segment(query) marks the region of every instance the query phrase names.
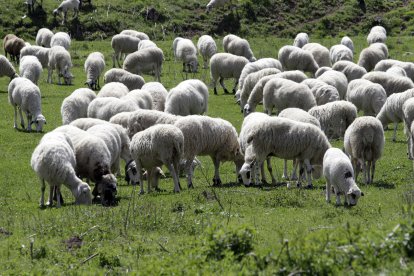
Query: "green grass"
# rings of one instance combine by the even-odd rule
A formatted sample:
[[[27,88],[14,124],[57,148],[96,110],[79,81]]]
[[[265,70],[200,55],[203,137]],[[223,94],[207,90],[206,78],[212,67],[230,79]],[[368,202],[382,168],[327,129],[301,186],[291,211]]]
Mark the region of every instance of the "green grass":
[[[397,144],[391,142],[392,131],[386,131],[386,143],[383,157],[377,164],[375,183],[369,186],[359,183],[365,194],[356,207],[347,208],[326,203],[324,197],[324,179],[315,181],[316,190],[288,189],[284,186],[257,188],[247,188],[235,184],[234,166],[228,162],[221,166],[222,187],[214,189],[210,187],[214,169],[210,158],[201,157],[202,168],[196,168],[193,190],[184,187],[180,194],[173,194],[172,178],[162,179],[161,186],[164,192],[141,195],[132,187],[127,185],[122,177],[118,178],[120,204],[116,207],[106,208],[99,205],[85,206],[74,206],[72,196],[66,188],[62,189],[66,203],[61,209],[53,208],[39,209],[40,185],[37,177],[30,167],[30,157],[43,133],[28,133],[13,129],[13,108],[8,104],[7,93],[8,78],[0,78],[0,93],[0,274],[101,274],[108,273],[159,274],[242,274],[306,272],[313,274],[377,274],[381,272],[393,274],[411,274],[414,268],[412,260],[413,231],[410,207],[413,201],[413,185],[412,162],[407,159],[405,137],[400,127]],[[60,108],[63,99],[84,83],[83,61],[91,51],[102,51],[105,55],[108,70],[111,66],[109,41],[74,41],[70,51],[73,59],[74,86],[62,86],[45,83],[47,72],[43,72],[40,83],[43,112],[47,120],[46,133],[61,125]],[[223,95],[220,87],[218,96],[214,96],[211,87],[208,115],[229,120],[239,131],[243,117],[232,95]],[[171,52],[172,44],[170,40],[156,42],[164,51],[166,58],[161,79],[168,90],[182,81],[181,64],[174,63]],[[293,41],[269,36],[250,40],[256,57],[276,57],[278,48]],[[404,53],[413,51],[414,39],[407,37],[389,37],[390,55],[394,58],[413,61],[414,57]],[[364,37],[353,37],[357,53],[366,45]],[[274,159],[273,164],[279,181],[282,173],[282,161]],[[207,72],[201,70],[195,77],[210,82]],[[316,40],[328,46],[338,43],[337,39]],[[83,244],[78,247],[74,246],[73,237],[81,237]],[[342,147],[343,141],[331,141],[335,147]],[[394,235],[386,236],[400,223]],[[72,238],[73,249],[69,249],[67,241]],[[145,76],[146,82],[154,79],[150,76]],[[228,80],[225,85],[231,87],[232,81]],[[187,183],[182,177],[181,184]]]

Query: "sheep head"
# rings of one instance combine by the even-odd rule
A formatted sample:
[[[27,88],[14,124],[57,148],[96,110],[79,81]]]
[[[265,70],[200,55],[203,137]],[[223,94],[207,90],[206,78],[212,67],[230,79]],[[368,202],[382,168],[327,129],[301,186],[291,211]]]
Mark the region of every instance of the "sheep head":
[[[36,128],[37,133],[38,132],[42,132],[43,126],[44,125],[46,124],[46,120],[44,116],[41,114],[40,114],[36,116],[35,120],[33,120],[32,119],[31,124],[35,124]]]
[[[361,196],[364,196],[364,193],[360,191],[360,190],[356,185],[353,185],[347,193],[346,195],[348,204],[351,206],[355,206],[357,204],[358,200]],[[354,181],[353,179],[352,177],[352,181]]]
[[[125,168],[125,181],[129,184],[136,185],[138,182],[139,184],[139,176],[135,161],[132,158],[130,161],[126,163]]]
[[[100,195],[101,201],[103,206],[111,206],[116,205],[117,185],[117,181],[114,175],[112,174],[106,174],[102,176],[102,177],[96,184],[98,195]]]
[[[83,182],[81,182],[81,183],[77,188],[75,196],[76,200],[75,203],[77,204],[90,205],[92,202],[92,196],[90,187],[87,183]]]

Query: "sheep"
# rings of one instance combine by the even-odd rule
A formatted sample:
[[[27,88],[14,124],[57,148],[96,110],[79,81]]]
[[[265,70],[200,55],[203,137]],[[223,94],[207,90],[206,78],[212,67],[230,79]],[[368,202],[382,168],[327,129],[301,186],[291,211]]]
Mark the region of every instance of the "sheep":
[[[136,37],[128,35],[122,34],[117,34],[112,37],[111,44],[112,49],[113,47],[114,53],[112,57],[113,61],[113,67],[115,67],[115,60],[116,60],[119,67],[121,67],[120,62],[121,58],[123,54],[129,54],[134,52],[138,50],[138,45],[140,41],[140,39]]]
[[[277,60],[272,58],[263,58],[253,62],[251,62],[245,65],[240,75],[239,81],[238,84],[239,85],[238,89],[240,90],[243,88],[245,79],[246,79],[249,74],[268,68],[274,68],[280,70],[278,71],[282,71],[282,67],[281,63]]]
[[[8,40],[10,40],[16,38],[17,36],[13,34],[7,34],[3,39],[3,47],[5,54],[6,59],[7,57],[7,52],[5,48],[5,46]],[[11,54],[10,57],[13,62],[15,59]]]
[[[73,145],[70,139],[66,134],[57,132],[46,133],[33,152],[31,158],[31,166],[38,176],[41,183],[41,190],[40,207],[44,206],[45,181],[49,183],[50,188],[48,205],[52,207],[53,199],[53,193],[56,188],[57,202],[57,207],[61,207],[60,191],[60,187],[62,183],[70,189],[75,199],[75,204],[84,204],[89,205],[92,203],[91,194],[91,190],[88,184],[79,179],[75,173],[76,159]]]
[[[133,74],[123,69],[114,68],[109,70],[104,74],[104,82],[105,84],[113,82],[120,82],[124,84],[129,90],[140,89],[141,89],[144,84],[145,84],[145,80],[140,76],[135,74]]]
[[[172,44],[173,48],[174,60],[177,61],[177,58],[175,54],[176,52],[177,45],[180,40],[185,39],[181,37],[176,37],[173,41],[173,46]]]
[[[293,46],[283,46],[278,53],[278,59],[282,65],[284,70],[299,70],[315,74],[319,67],[311,53],[300,48]]]
[[[208,88],[202,81],[195,79],[191,79],[182,82],[172,89],[170,91],[167,96],[165,104],[165,112],[171,114],[185,116],[187,115],[200,114],[200,115],[206,113],[208,109]]]
[[[340,205],[341,203],[340,195],[343,194],[344,196],[345,203],[351,206],[355,206],[357,203],[359,198],[365,195],[360,189],[355,182],[354,175],[354,171],[349,157],[338,148],[331,148],[326,151],[323,160],[323,174],[326,179],[326,200],[329,204],[331,193],[331,189],[332,187],[336,196],[336,205]]]
[[[308,112],[313,116],[319,120],[322,130],[328,138],[336,138],[343,137],[345,131],[348,127],[355,119],[357,116],[357,109],[354,104],[343,100],[341,101],[329,102],[329,103],[311,108]]]
[[[370,32],[367,37],[367,41],[369,45],[373,44],[374,43],[385,43],[386,39],[387,39],[386,32],[385,28],[384,28],[381,26],[374,26],[370,31]]]
[[[197,48],[199,52],[203,59],[204,64],[203,67],[204,69],[208,69],[208,65],[209,61],[213,55],[217,53],[217,47],[216,43],[212,37],[208,35],[202,35],[198,40],[197,44]]]
[[[380,121],[374,117],[368,116],[363,116],[355,119],[353,123],[348,128],[345,133],[344,140],[344,147],[345,151],[350,157],[355,173],[355,180],[357,180],[361,165],[364,175],[364,181],[366,184],[373,183],[376,165],[376,161],[381,157],[385,141],[383,128]]]
[[[87,74],[87,79],[85,83],[86,84],[87,84],[89,88],[95,90],[100,89],[100,85],[99,82],[100,76],[104,70],[105,66],[105,62],[103,54],[99,52],[94,52],[90,54],[89,54],[86,60],[85,61],[84,67],[85,71]]]
[[[149,36],[146,34],[142,32],[139,32],[135,30],[122,30],[120,34],[132,36],[137,38],[141,40],[149,40]]]
[[[354,45],[352,39],[347,36],[344,36],[341,40],[341,41],[340,45],[341,44],[349,48],[352,52],[353,54],[354,52]]]
[[[96,94],[91,90],[87,88],[79,88],[72,92],[72,94],[65,98],[62,103],[61,107],[61,111],[62,123],[64,125],[68,124],[75,120],[79,118],[83,118],[87,117],[88,106],[92,100],[96,98]]]
[[[66,22],[67,14],[68,11],[73,10],[74,14],[73,13],[73,18],[74,18],[78,16],[80,0],[63,0],[57,8],[53,10],[53,15],[55,16],[60,13],[64,16],[63,17],[62,24],[63,24]]]
[[[113,97],[120,98],[126,95],[130,92],[128,88],[123,83],[117,82],[112,82],[105,84],[98,93],[97,96],[98,97]]]
[[[15,70],[13,66],[10,62],[5,56],[1,55],[0,56],[0,77],[6,76],[10,78],[10,80],[14,79],[14,78],[18,77],[18,75]]]
[[[262,121],[257,123],[254,129],[252,129],[248,135],[247,140],[249,146],[246,152],[243,165],[240,171],[241,175],[245,174],[250,171],[252,163],[256,161],[259,165],[265,160],[267,156],[272,155],[281,158],[290,160],[295,159],[304,164],[306,168],[308,183],[308,188],[312,188],[312,182],[311,175],[312,169],[318,169],[318,167],[322,165],[323,157],[327,149],[331,147],[330,143],[322,131],[317,127],[311,124],[299,122],[284,118],[272,117],[267,120]],[[315,173],[320,171],[316,170]]]
[[[15,60],[18,64],[19,62],[21,49],[25,47],[26,46],[24,40],[18,37],[13,37],[11,38],[6,40],[3,45],[4,45],[4,49],[5,55],[7,58],[7,53],[9,53],[12,61]]]
[[[348,48],[347,46],[340,44],[336,45],[335,45],[330,48],[330,54],[331,62],[334,66],[335,62],[347,60],[345,61],[353,61],[353,51]]]
[[[408,142],[407,144],[408,150],[407,149],[409,159],[413,161],[413,157],[411,149],[413,144],[413,138],[411,134],[411,127],[412,123],[414,120],[414,102],[413,98],[409,98],[403,103],[402,107],[403,119],[405,126],[405,133],[407,134]]]
[[[414,81],[414,63],[410,62],[404,62],[397,60],[390,59],[386,59],[378,62],[375,66],[374,71],[386,71],[390,68],[394,66],[398,66],[404,69],[407,74],[408,77],[413,81]]]
[[[230,1],[231,0],[210,0],[208,4],[206,6],[206,13],[209,13],[213,7],[214,8],[224,6],[226,3]]]
[[[123,69],[132,73],[137,74],[147,73],[153,71],[156,80],[161,83],[160,78],[162,68],[162,64],[164,59],[163,51],[159,48],[153,47],[145,48],[141,50],[135,52],[128,55],[125,60],[123,65]]]
[[[304,50],[311,52],[311,53],[319,67],[323,67],[325,66],[330,67],[331,65],[330,57],[330,53],[328,49],[320,44],[318,43],[308,43],[301,47]]]
[[[338,71],[332,70],[328,70],[318,77],[317,79],[335,87],[338,91],[340,98],[340,99],[344,99],[346,95],[348,85],[348,81],[346,75],[343,73]]]
[[[315,78],[317,78],[327,71],[334,70],[330,67],[323,66],[325,67],[320,67],[315,74]]]
[[[131,91],[126,95],[121,98],[121,100],[125,100],[133,102],[141,109],[152,109],[153,104],[152,99],[152,97],[150,93],[144,90],[137,89],[132,91]]]
[[[311,90],[312,94],[314,95],[316,102],[317,105],[321,105],[326,103],[340,100],[339,92],[338,91],[334,86],[326,84],[326,83],[317,79],[306,79],[301,83],[307,85]]]
[[[129,116],[127,123],[127,127],[129,137],[132,138],[136,133],[146,129],[154,125],[159,124],[174,124],[180,117],[175,115],[159,111],[153,110],[146,110],[140,109],[133,112]]]
[[[152,97],[153,106],[153,110],[164,111],[165,107],[165,103],[168,92],[162,84],[158,82],[149,82],[145,84],[144,84],[141,89],[150,93]]]
[[[409,144],[408,155],[412,157],[413,155],[414,157],[414,148],[413,144],[414,144],[412,141],[414,136],[414,125],[412,122],[409,130],[406,130],[410,132],[408,133],[409,137],[409,142],[411,139],[411,143]]]
[[[116,114],[110,118],[109,122],[115,124],[117,124],[121,126],[126,129],[128,128],[128,123],[129,117],[135,112],[123,112]]]
[[[42,28],[38,30],[35,41],[38,46],[49,48],[51,47],[51,40],[53,36],[54,35],[52,31],[47,28]]]
[[[349,82],[348,89],[346,95],[346,100],[352,103],[356,106],[358,110],[362,110],[365,116],[376,116],[380,111],[382,107],[385,103],[387,99],[387,95],[383,87],[380,85],[364,79],[359,79]]]
[[[64,47],[60,46],[52,46],[49,51],[48,72],[48,82],[52,84],[52,78],[53,70],[56,69],[58,76],[58,84],[61,85],[61,76],[62,76],[66,85],[71,85],[72,80],[73,76],[70,72],[72,65],[71,57],[69,53]]]
[[[373,71],[375,72],[370,72],[364,75],[362,78],[381,85],[385,90],[387,94],[387,96],[389,96],[394,93],[399,93],[407,90],[411,88],[414,88],[414,83],[409,78],[405,77],[401,77],[386,73],[387,72]]]
[[[149,40],[140,40],[140,42],[138,44],[138,50],[144,49],[145,48],[154,47],[158,47],[153,41]]]
[[[151,188],[150,182],[152,169],[163,164],[167,166],[173,178],[174,184],[174,192],[180,192],[180,185],[178,176],[179,162],[184,152],[184,135],[178,127],[171,125],[162,125],[153,126],[134,135],[130,146],[131,154],[136,163],[140,187],[140,194],[144,194],[143,181],[141,175],[141,168],[146,168],[148,173],[148,192],[150,192]]]
[[[87,115],[90,118],[96,118],[101,119],[107,121],[113,116],[121,112],[135,111],[139,108],[136,103],[132,102],[129,100],[123,100],[118,98],[112,97],[98,97],[89,103]]]
[[[213,85],[214,89],[214,94],[217,95],[217,91],[216,86],[218,79],[220,84],[224,90],[225,94],[230,92],[225,88],[224,83],[224,79],[231,78],[235,78],[235,84],[233,88],[233,94],[235,93],[235,89],[238,83],[239,78],[244,66],[250,62],[244,57],[239,56],[228,53],[218,53],[213,55],[210,61],[210,72]]]
[[[67,50],[69,50],[71,44],[71,40],[69,35],[67,33],[63,32],[57,32],[52,36],[50,46],[51,48],[55,46],[61,46],[65,48]]]
[[[397,65],[395,65],[386,70],[386,73],[395,75],[396,76],[403,77],[407,77],[407,74],[405,70],[401,67]]]
[[[241,165],[239,161],[241,162],[240,147],[236,130],[228,121],[218,118],[213,118],[206,116],[194,115],[190,115],[181,118],[176,121],[174,125],[180,129],[184,136],[184,151],[182,158],[186,160],[186,164],[188,185],[189,189],[193,187],[192,177],[193,175],[193,168],[192,164],[194,159],[197,155],[209,155],[213,162],[215,169],[213,184],[215,186],[221,185],[222,182],[220,178],[219,171],[220,162],[225,161],[234,161],[236,164],[236,171],[239,171],[238,167]]]
[[[249,43],[246,39],[243,39],[235,35],[228,35],[223,38],[223,42],[224,52],[239,56],[243,56],[251,62],[256,61],[256,58],[255,58],[251,49]]]
[[[37,132],[41,132],[46,121],[41,109],[41,94],[39,89],[36,85],[26,78],[19,77],[14,79],[9,83],[8,90],[8,94],[9,102],[14,108],[14,128],[18,129],[17,128],[17,109],[19,109],[19,113],[21,121],[21,125],[24,130],[25,126],[24,120],[22,115],[22,111],[26,114],[27,120],[27,131],[31,132],[31,125],[35,124]]]
[[[197,71],[198,66],[197,53],[197,49],[196,47],[190,39],[186,39],[182,38],[177,41],[175,46],[174,57],[175,55],[175,60],[178,60],[183,62],[183,72],[189,72],[196,73]]]
[[[382,124],[385,129],[389,123],[394,122],[394,131],[392,141],[395,142],[396,140],[396,135],[398,123],[403,121],[403,111],[402,107],[405,101],[410,98],[414,97],[414,89],[409,89],[403,92],[390,95],[386,100],[384,104],[376,117]]]
[[[294,41],[293,46],[300,47],[298,48],[303,48],[303,46],[309,43],[309,37],[307,33],[298,33],[295,38]]]
[[[358,65],[362,66],[363,67],[368,71],[366,72],[372,71],[375,67],[376,64],[380,61],[388,58],[388,49],[386,45],[382,43],[373,43],[368,47],[362,50],[359,56]]]
[[[332,68],[333,70],[341,72],[345,75],[348,81],[349,82],[355,79],[359,79],[367,73],[366,69],[356,64],[351,61],[343,60],[342,60],[335,63]]]
[[[25,46],[25,47],[21,49],[20,55],[20,59],[21,58],[28,55],[32,55],[37,57],[40,62],[42,66],[42,68],[46,68],[48,67],[49,59],[49,54],[50,48],[47,48],[39,46]]]
[[[289,107],[297,107],[307,111],[312,107],[316,106],[315,98],[311,91],[307,86],[303,84],[299,84],[292,81],[281,78],[274,78],[265,84],[263,91],[263,107],[265,111],[266,109],[268,115],[271,115],[273,108],[279,111]]]
[[[21,76],[26,78],[30,80],[35,84],[37,85],[39,79],[42,72],[43,71],[42,66],[38,59],[34,56],[25,56],[20,60],[19,72]]]

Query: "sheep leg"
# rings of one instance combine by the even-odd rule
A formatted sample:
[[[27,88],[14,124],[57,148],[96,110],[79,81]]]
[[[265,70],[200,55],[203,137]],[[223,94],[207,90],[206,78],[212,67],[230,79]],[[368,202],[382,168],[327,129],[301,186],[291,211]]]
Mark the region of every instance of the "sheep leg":
[[[150,193],[151,191],[151,184],[153,184],[152,182],[153,172],[153,168],[149,168],[148,170],[147,168],[147,182],[148,186],[147,190],[148,188],[147,192]]]
[[[214,167],[215,171],[213,181],[213,186],[220,186],[222,184],[219,173],[220,160],[216,157],[212,157],[213,163],[214,163]]]
[[[53,205],[53,199],[54,185],[50,185],[49,188],[49,198],[47,203],[45,204],[50,207]]]
[[[267,165],[268,172],[270,173],[272,180],[272,185],[276,185],[277,183],[277,181],[273,173],[272,164],[271,166],[271,161],[270,157],[267,157],[266,161]]]
[[[14,128],[18,129],[17,128],[17,105],[14,105]]]
[[[22,112],[21,108],[19,106],[18,110],[19,110],[20,121],[22,122],[20,122],[22,129],[25,129],[25,125]],[[29,120],[28,123],[30,123]]]
[[[224,84],[224,78],[222,77],[220,77],[219,82],[222,87],[224,91],[224,93],[229,94],[229,92],[226,88]]]
[[[293,159],[293,167],[292,171],[291,180],[296,180],[298,179],[297,174],[297,167],[299,163],[296,159]]]
[[[179,181],[177,174],[172,163],[168,163],[167,166],[168,170],[169,169],[171,176],[172,174],[174,185],[174,192],[180,193],[178,192],[180,192]]]
[[[203,60],[204,62],[203,67],[204,69],[208,69],[207,58],[204,57]]]
[[[61,196],[60,187],[61,186],[57,185],[55,187],[56,196],[57,204],[57,208],[60,208],[61,206]]]
[[[309,160],[307,159],[304,160],[304,161],[306,168],[306,174],[308,183],[307,188],[313,188],[312,181],[312,174],[311,176],[312,171],[312,167]]]
[[[375,172],[376,163],[375,159],[373,162],[372,160],[371,169],[371,177],[370,181],[372,181],[369,183],[373,183],[374,176]]]
[[[27,125],[28,123],[27,130],[29,132],[31,132],[32,128],[31,130],[32,120],[32,116],[29,114],[27,114]],[[23,118],[22,120],[22,121],[24,125]]]
[[[113,64],[113,68],[115,68],[115,62],[116,56],[116,52],[114,52],[114,54],[112,56]]]
[[[285,179],[289,180],[289,178],[287,170],[287,159],[284,159],[284,168],[282,178]]]
[[[192,161],[195,158],[189,158],[191,159],[187,159],[186,162],[185,166],[187,171],[187,176],[188,188],[194,188],[192,181],[193,170]]]
[[[256,161],[254,165],[254,184],[256,185],[260,185],[260,181],[259,168],[260,167],[262,166],[263,162]]]
[[[394,128],[392,141],[395,142],[396,142],[396,135],[398,126],[398,122],[394,122]]]
[[[328,177],[326,180],[326,202],[328,202],[329,203],[331,199],[331,182],[330,184]]]
[[[232,93],[235,94],[236,92],[236,88],[238,84],[238,79],[236,79],[234,86],[232,90]]]
[[[260,171],[262,178],[262,183],[267,184],[267,183],[264,167],[264,163],[262,163],[260,167]]]
[[[360,170],[358,163],[358,160],[353,158],[352,160],[352,164],[355,174],[355,181],[357,181]]]
[[[340,192],[335,189],[334,190],[334,191],[336,195],[336,205],[341,205]],[[345,197],[345,203],[346,201],[346,195]]]
[[[364,177],[364,183],[367,184],[368,184],[367,173],[366,163],[365,160],[362,160],[361,162],[362,166],[362,170]]]
[[[44,207],[45,206],[44,203],[44,199],[45,187],[45,183],[44,179],[41,179],[41,194],[40,203],[40,207]]]
[[[48,72],[47,83],[52,83],[52,75],[53,71],[49,66]]]

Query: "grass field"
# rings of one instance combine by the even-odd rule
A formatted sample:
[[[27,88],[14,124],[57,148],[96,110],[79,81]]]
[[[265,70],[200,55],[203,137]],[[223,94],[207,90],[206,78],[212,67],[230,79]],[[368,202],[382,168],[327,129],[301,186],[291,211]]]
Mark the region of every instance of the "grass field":
[[[8,78],[1,78],[0,85],[0,275],[49,274],[98,274],[130,272],[134,274],[264,274],[279,273],[330,274],[334,273],[349,274],[409,274],[413,272],[414,232],[411,206],[414,201],[412,163],[406,156],[406,144],[401,123],[396,143],[391,142],[392,131],[386,131],[386,142],[383,158],[378,162],[375,182],[370,187],[358,182],[365,194],[356,207],[348,208],[325,203],[323,178],[314,182],[315,190],[287,189],[285,185],[248,188],[235,184],[234,164],[226,163],[221,166],[222,187],[214,189],[210,186],[214,168],[210,158],[201,157],[202,167],[195,170],[194,190],[184,188],[180,194],[172,194],[172,179],[168,177],[160,182],[163,192],[139,195],[137,190],[126,184],[122,177],[118,178],[119,203],[117,207],[106,208],[99,205],[85,206],[74,206],[72,196],[66,188],[62,189],[66,204],[61,208],[39,209],[40,184],[30,165],[31,154],[43,134],[26,132],[13,129],[13,108],[8,103],[7,92]],[[74,65],[74,86],[62,86],[45,83],[48,72],[44,71],[39,86],[42,93],[43,113],[47,118],[46,133],[61,125],[60,108],[62,100],[77,88],[84,86],[83,62],[91,51],[100,51],[105,54],[107,71],[112,66],[110,41],[74,41],[70,50]],[[223,95],[220,88],[218,96],[214,96],[211,88],[208,116],[225,118],[239,130],[243,119],[239,108],[234,102],[233,95]],[[169,90],[182,80],[181,64],[174,63],[171,51],[173,41],[156,41],[166,55],[161,81]],[[414,38],[392,36],[388,41],[391,58],[414,61]],[[256,57],[277,57],[277,51],[283,44],[290,44],[291,40],[269,37],[250,40]],[[357,54],[365,45],[365,38],[353,37]],[[274,167],[279,181],[282,173],[282,161],[274,160]],[[317,41],[328,47],[339,42],[331,38]],[[209,84],[209,74],[201,70],[196,76]],[[335,147],[342,147],[343,141],[331,141]],[[146,82],[154,79],[150,76],[145,76]],[[226,85],[231,88],[232,82],[227,80]],[[181,183],[187,183],[183,177]]]

